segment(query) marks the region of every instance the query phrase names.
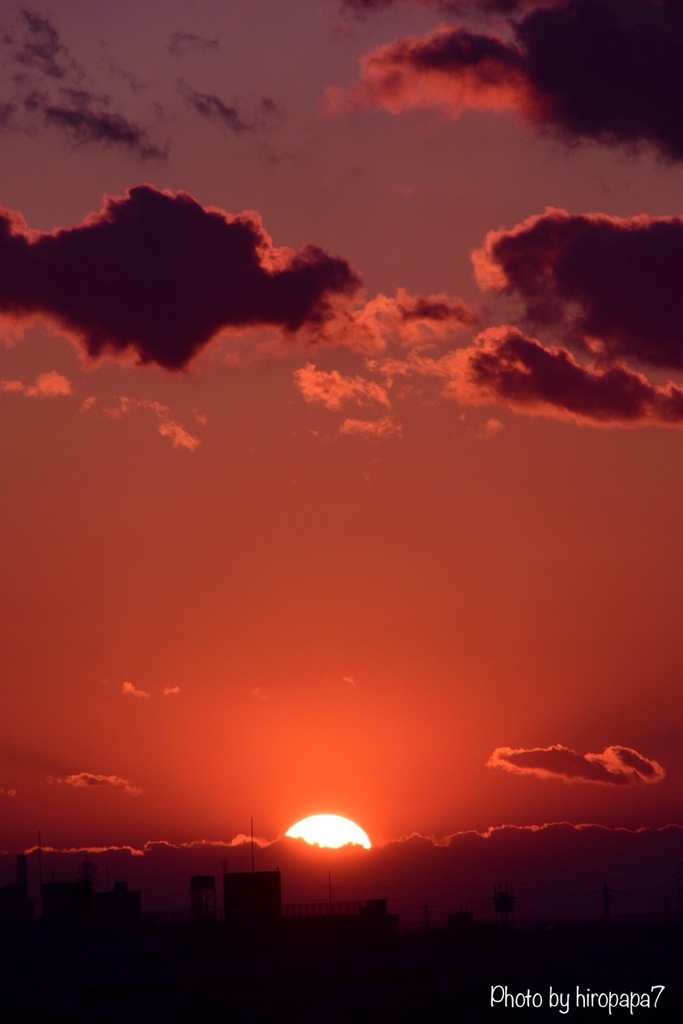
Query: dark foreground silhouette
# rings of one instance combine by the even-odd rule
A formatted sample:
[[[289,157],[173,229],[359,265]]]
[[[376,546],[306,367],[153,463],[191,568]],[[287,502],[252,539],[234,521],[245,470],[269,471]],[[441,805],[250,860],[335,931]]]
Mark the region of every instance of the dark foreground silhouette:
[[[364,922],[359,915],[286,918],[269,923],[211,921],[151,922],[135,927],[90,927],[54,932],[35,922],[24,922],[5,932],[0,943],[0,1017],[3,1021],[96,1024],[100,1022],[246,1022],[275,1019],[301,1022],[378,1021],[536,1021],[640,1020],[649,1024],[683,1019],[683,930],[673,925],[646,925],[515,929],[455,920],[447,928],[400,933],[391,923]]]

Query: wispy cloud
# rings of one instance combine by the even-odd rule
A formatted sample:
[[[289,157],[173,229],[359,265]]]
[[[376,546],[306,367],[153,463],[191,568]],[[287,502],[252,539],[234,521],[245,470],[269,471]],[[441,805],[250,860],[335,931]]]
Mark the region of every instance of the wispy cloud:
[[[154,415],[158,423],[158,433],[163,437],[169,440],[174,448],[181,448],[191,452],[195,451],[199,446],[201,442],[199,438],[192,434],[180,423],[171,416],[170,409],[164,404],[152,399],[141,399],[133,397],[119,395],[112,400],[113,404],[102,405],[102,413],[112,419],[120,419],[137,411],[148,412]],[[83,401],[79,410],[87,413],[101,407],[95,396],[90,396]]]
[[[482,424],[475,429],[475,436],[482,440],[488,440],[501,433],[505,429],[503,423],[495,417],[490,417]]]
[[[244,110],[244,104],[236,103],[227,103],[215,94],[201,92],[195,89],[183,79],[179,79],[176,84],[179,92],[188,107],[203,118],[217,123],[237,135],[263,128],[269,123],[281,116],[278,106],[271,98],[264,98],[248,112]]]
[[[145,128],[127,118],[119,112],[107,110],[111,99],[81,90],[62,91],[60,95],[54,102],[39,93],[33,93],[26,101],[26,109],[41,116],[46,127],[57,128],[77,145],[88,143],[101,143],[126,148],[142,159],[165,159],[168,148],[154,143]]]
[[[194,50],[201,51],[213,50],[217,52],[220,48],[220,41],[216,38],[201,36],[193,32],[187,32],[175,31],[171,37],[167,49],[175,57],[181,57]]]
[[[50,78],[64,80],[81,80],[85,75],[85,71],[74,58],[62,40],[58,31],[48,18],[27,9],[21,9],[18,15],[18,24],[14,34],[4,33],[3,43],[10,51],[12,61],[22,67],[31,69]]]
[[[402,426],[389,416],[374,420],[366,420],[350,418],[345,418],[339,429],[339,435],[344,436],[351,436],[360,438],[370,441],[379,441],[391,438],[400,438],[402,434]]]
[[[131,681],[123,681],[120,692],[124,695],[140,699],[150,699],[151,696],[150,692],[144,690],[136,687]]]
[[[136,686],[131,681],[125,681],[121,684],[120,693],[125,696],[129,696],[137,699],[148,700],[152,698],[153,694],[149,691]],[[176,696],[182,691],[178,684],[173,686],[168,686],[156,691],[162,697]]]
[[[4,129],[13,129],[32,136],[46,129],[54,129],[75,145],[100,144],[115,146],[143,159],[163,159],[167,148],[154,142],[147,129],[114,107],[112,97],[93,89],[91,78],[63,41],[55,25],[46,17],[25,9],[19,12],[16,23],[0,31],[0,53],[3,58],[6,98],[0,110],[0,123]]]

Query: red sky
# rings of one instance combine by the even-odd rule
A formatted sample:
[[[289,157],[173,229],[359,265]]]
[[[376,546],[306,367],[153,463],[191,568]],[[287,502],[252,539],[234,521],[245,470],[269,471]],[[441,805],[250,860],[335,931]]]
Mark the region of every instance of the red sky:
[[[9,853],[34,846],[38,829],[53,848],[233,839],[255,816],[258,834],[270,842],[309,813],[340,813],[358,822],[375,842],[555,822],[634,828],[680,823],[681,426],[683,422],[681,319],[683,123],[671,77],[683,55],[683,25],[675,2],[469,3],[163,0],[139,18],[138,4],[46,3],[2,8],[0,281],[3,536],[0,848]]]

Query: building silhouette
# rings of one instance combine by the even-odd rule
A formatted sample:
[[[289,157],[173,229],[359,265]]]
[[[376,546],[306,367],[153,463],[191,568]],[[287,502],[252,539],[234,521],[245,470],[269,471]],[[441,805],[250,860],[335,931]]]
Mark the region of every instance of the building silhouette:
[[[515,900],[512,885],[508,883],[504,885],[498,883],[494,885],[494,892],[493,899],[496,923],[508,928],[513,915]]]
[[[190,877],[190,916],[193,921],[199,921],[216,920],[216,892],[215,879],[213,875],[198,875]]]
[[[41,919],[44,927],[54,930],[70,931],[87,927],[93,923],[94,898],[92,879],[82,878],[75,881],[42,883],[40,888],[41,896]]]
[[[19,854],[16,859],[16,882],[0,887],[0,924],[15,924],[22,921],[30,920],[33,916],[33,906],[28,897],[28,870],[27,859],[24,854]]]
[[[223,873],[224,894],[224,912],[226,921],[239,921],[253,923],[265,923],[277,921],[282,915],[282,903],[280,870],[274,871]]]
[[[141,925],[142,913],[141,891],[129,890],[126,881],[116,881],[112,889],[103,893],[94,893],[93,909],[94,913],[94,922],[97,926],[118,931],[133,929]]]

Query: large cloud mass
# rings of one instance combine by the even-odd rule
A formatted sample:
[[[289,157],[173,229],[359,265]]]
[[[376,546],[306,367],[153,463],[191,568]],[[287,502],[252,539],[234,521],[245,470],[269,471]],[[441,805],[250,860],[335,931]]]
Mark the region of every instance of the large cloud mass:
[[[485,12],[511,13],[525,7],[531,7],[546,3],[552,3],[554,0],[339,0],[340,7],[347,9],[361,16],[370,12],[379,11],[407,3],[422,7],[430,8],[444,13],[459,14],[470,11]]]
[[[574,342],[604,358],[632,358],[655,367],[683,370],[683,287],[683,217],[655,218],[644,216],[628,219],[598,214],[572,215],[563,210],[552,210],[528,219],[513,229],[489,233],[483,248],[473,255],[477,274],[481,286],[521,298],[527,321],[563,331]]]
[[[173,194],[145,185],[130,189],[123,198],[108,198],[101,210],[76,227],[45,233],[29,232],[18,216],[0,210],[0,314],[19,319],[40,314],[74,335],[91,357],[131,351],[140,363],[155,363],[173,371],[184,367],[220,330],[271,324],[287,332],[322,323],[329,314],[329,299],[336,294],[354,294],[361,281],[347,263],[310,244],[298,251],[275,248],[256,214],[249,212],[232,216],[216,208],[204,208],[186,193]]]
[[[464,107],[515,110],[525,123],[565,138],[595,140],[603,144],[652,145],[667,159],[683,159],[683,92],[680,87],[680,69],[683,62],[683,9],[678,0],[569,0],[560,3],[535,7],[513,25],[512,40],[471,33],[460,26],[443,26],[421,38],[407,37],[376,49],[362,58],[360,86],[348,96],[351,103],[377,105],[394,112],[415,107],[438,107],[456,117]],[[492,3],[489,8],[510,9],[523,5]],[[357,3],[356,7],[376,7],[382,5]]]

